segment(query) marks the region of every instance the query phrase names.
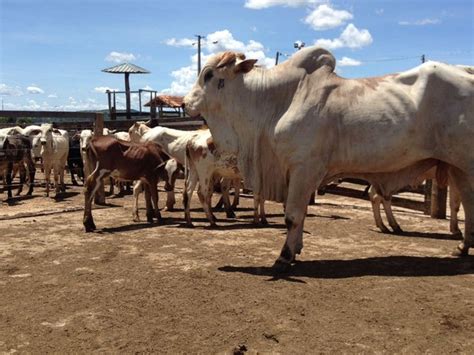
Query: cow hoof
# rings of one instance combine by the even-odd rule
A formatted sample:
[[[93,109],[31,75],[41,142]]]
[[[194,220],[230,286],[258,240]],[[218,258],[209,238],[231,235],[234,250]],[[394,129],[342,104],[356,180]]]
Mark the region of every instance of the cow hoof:
[[[134,217],[133,220],[135,222],[140,222],[140,218],[138,217]]]
[[[289,272],[291,268],[291,264],[289,262],[278,259],[279,260],[276,260],[272,267],[272,269],[275,273],[280,274]]]
[[[460,246],[459,246],[452,252],[452,256],[461,257],[469,256],[468,255],[469,248],[463,248]]]
[[[228,212],[226,212],[227,219],[228,218],[236,218],[236,216],[234,212],[232,211]]]
[[[390,232],[390,231],[384,224],[381,228],[380,226],[379,228],[382,233],[389,234]]]
[[[95,224],[93,222],[91,223],[84,223],[85,231],[86,233],[93,232],[96,228]]]
[[[212,221],[210,224],[210,228],[217,228],[217,225],[215,221]]]
[[[393,228],[393,233],[399,235],[403,234],[404,233],[400,226],[396,226],[398,227]]]
[[[260,224],[264,226],[267,226],[269,224],[266,218],[262,218],[260,221]]]
[[[194,228],[194,226],[192,222],[188,222],[184,225],[188,228]]]

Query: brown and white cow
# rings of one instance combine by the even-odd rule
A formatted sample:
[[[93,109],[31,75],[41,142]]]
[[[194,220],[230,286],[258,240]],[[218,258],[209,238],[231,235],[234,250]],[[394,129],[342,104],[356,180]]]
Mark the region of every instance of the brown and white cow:
[[[270,69],[254,67],[256,60],[247,60],[243,54],[227,52],[212,56],[203,68],[192,90],[184,99],[185,108],[191,116],[201,114],[205,117],[215,140],[226,151],[236,152],[245,184],[260,193],[266,199],[286,201],[285,219],[288,230],[287,238],[274,266],[278,270],[286,270],[303,248],[302,234],[307,205],[311,194],[325,180],[330,180],[336,176],[371,173],[390,173],[409,168],[425,159],[435,159],[448,164],[450,179],[459,191],[466,215],[464,240],[457,248],[455,255],[467,255],[470,247],[474,246],[474,150],[471,143],[474,132],[474,77],[468,70],[437,62],[428,62],[406,72],[374,78],[344,79],[335,74],[336,59],[329,51],[318,47],[308,47],[297,52],[287,61]]]
[[[185,131],[162,127],[157,127],[150,129],[144,125],[139,125],[129,130],[131,137],[138,135],[137,131],[141,131],[143,141],[152,141],[158,144],[171,156],[185,166],[185,188],[183,194],[183,202],[185,206],[185,218],[188,226],[192,226],[190,214],[190,204],[192,195],[197,184],[199,183],[198,195],[203,208],[212,226],[216,225],[216,220],[211,209],[211,200],[215,178],[221,178],[233,180],[241,177],[236,165],[236,159],[235,155],[218,150],[208,129],[203,129],[191,131]],[[260,199],[258,195],[254,195],[254,222],[266,223],[264,207],[264,200]],[[230,184],[223,184],[223,194],[227,217],[235,217],[229,198],[229,190]]]
[[[153,218],[157,218],[160,223],[161,217],[158,207],[158,196],[157,185],[160,178],[166,179],[166,172],[164,169],[164,155],[160,148],[155,144],[151,142],[141,143],[132,143],[119,140],[111,136],[102,136],[100,137],[93,137],[90,141],[86,149],[87,159],[95,168],[90,175],[86,179],[84,191],[85,197],[85,205],[83,222],[86,232],[90,232],[96,229],[92,215],[92,201],[96,192],[103,182],[104,178],[111,176],[117,179],[128,181],[141,180],[145,186],[145,194],[148,222],[153,223]]]

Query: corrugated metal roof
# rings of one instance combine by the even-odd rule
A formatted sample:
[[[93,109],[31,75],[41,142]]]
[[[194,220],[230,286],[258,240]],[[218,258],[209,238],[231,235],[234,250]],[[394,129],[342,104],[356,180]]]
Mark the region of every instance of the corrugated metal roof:
[[[149,106],[152,104],[156,106],[165,105],[163,106],[168,106],[174,108],[178,108],[182,106],[183,102],[183,96],[160,95],[159,95],[152,100],[145,104],[144,106]]]
[[[112,73],[130,73],[135,74],[146,73],[144,74],[150,73],[149,71],[136,65],[129,63],[123,63],[118,65],[108,68],[102,70],[103,72]]]

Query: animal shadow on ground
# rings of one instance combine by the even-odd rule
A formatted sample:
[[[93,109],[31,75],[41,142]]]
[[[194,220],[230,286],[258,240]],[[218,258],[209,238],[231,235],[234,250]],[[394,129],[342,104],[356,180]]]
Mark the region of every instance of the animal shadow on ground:
[[[105,227],[99,230],[98,229],[98,233],[114,233],[131,231],[158,227],[175,224],[177,222],[171,218],[162,218],[161,224],[156,221],[154,223],[142,222],[117,226],[115,227]]]
[[[79,192],[75,192],[72,191],[68,192],[62,192],[55,196],[54,199],[56,201],[62,201],[78,195],[81,193]]]
[[[40,196],[30,195],[22,195],[20,196],[13,196],[12,199],[6,199],[2,201],[10,206],[13,206],[22,204],[22,202],[28,200],[33,199]]]
[[[259,276],[268,276],[273,277],[269,280],[285,279],[289,281],[303,282],[305,281],[292,279],[295,277],[303,277],[327,279],[334,279],[360,277],[364,276],[409,277],[440,276],[469,275],[474,273],[474,256],[470,256],[462,258],[446,257],[393,256],[385,256],[346,260],[324,260],[302,261],[297,262],[291,267],[287,273],[281,274],[276,273],[272,267],[263,266],[259,267],[253,266],[225,266],[217,268],[219,271],[228,272],[236,272]]]
[[[406,237],[411,237],[424,238],[442,240],[461,240],[463,235],[459,234],[439,233],[438,233],[416,232],[418,231],[404,231],[400,233],[391,233],[395,236]],[[383,232],[378,231],[381,233]]]

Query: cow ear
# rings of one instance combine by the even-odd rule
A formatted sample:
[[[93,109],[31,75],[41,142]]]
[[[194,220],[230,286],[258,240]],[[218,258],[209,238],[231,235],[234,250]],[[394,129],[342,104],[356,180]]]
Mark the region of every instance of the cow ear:
[[[236,74],[241,73],[247,73],[253,69],[255,64],[257,61],[257,59],[247,59],[249,60],[244,60],[240,62],[235,66],[234,71]]]
[[[220,60],[216,66],[217,69],[220,69],[225,67],[231,64],[235,63],[236,59],[236,53],[228,51],[223,53]]]

